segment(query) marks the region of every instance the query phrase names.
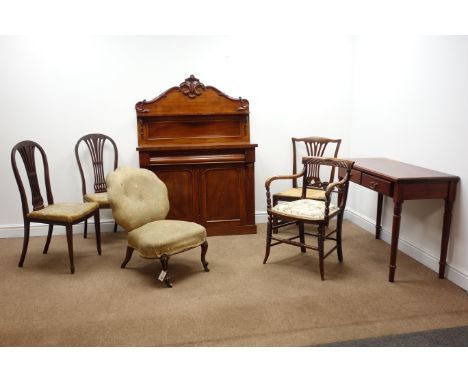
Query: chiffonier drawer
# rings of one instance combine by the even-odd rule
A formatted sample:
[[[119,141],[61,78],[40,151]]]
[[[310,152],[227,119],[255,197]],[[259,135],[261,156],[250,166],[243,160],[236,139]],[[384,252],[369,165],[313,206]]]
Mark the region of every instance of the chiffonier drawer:
[[[388,181],[363,173],[361,181],[361,185],[365,187],[386,195],[391,196],[392,194],[392,183]]]

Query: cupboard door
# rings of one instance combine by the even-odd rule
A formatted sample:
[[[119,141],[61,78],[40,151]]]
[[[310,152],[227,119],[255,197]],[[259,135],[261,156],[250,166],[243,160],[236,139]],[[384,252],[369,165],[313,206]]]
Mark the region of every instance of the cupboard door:
[[[217,229],[221,232],[224,228],[240,226],[245,224],[246,220],[246,204],[245,169],[242,164],[236,165],[230,164],[228,165],[213,165],[206,167],[200,169],[200,222],[212,233],[216,234]]]
[[[175,166],[156,169],[154,171],[159,178],[166,184],[168,191],[170,206],[169,215],[168,213],[167,219],[178,220],[182,220],[198,222],[198,188],[196,172],[194,169],[186,166],[182,168]]]

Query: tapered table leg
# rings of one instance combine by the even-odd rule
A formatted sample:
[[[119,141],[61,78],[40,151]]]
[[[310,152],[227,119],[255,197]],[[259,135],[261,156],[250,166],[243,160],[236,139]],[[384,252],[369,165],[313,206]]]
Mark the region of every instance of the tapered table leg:
[[[378,193],[377,210],[375,233],[375,237],[376,239],[380,239],[381,237],[381,229],[382,229],[381,225],[382,213],[383,199],[383,195],[382,193]]]
[[[454,201],[456,197],[456,191],[458,180],[449,182],[449,191],[446,199],[445,200],[445,205],[443,221],[443,225],[441,245],[441,249],[439,265],[439,278],[443,279],[445,276],[445,270],[449,237],[450,233],[451,224],[452,212]]]
[[[394,212],[392,228],[391,252],[390,258],[389,273],[389,281],[392,282],[394,281],[395,272],[396,268],[396,262],[398,246],[399,232],[400,228],[401,214],[403,201],[398,201],[394,200]]]

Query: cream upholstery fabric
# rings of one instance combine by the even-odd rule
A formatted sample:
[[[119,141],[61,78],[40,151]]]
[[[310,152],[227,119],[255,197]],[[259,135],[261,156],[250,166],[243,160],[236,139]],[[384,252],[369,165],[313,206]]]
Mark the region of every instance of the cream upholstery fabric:
[[[153,221],[165,219],[169,210],[169,203],[167,189],[164,183],[150,170],[122,167],[108,174],[106,179],[108,199],[112,209],[115,221],[127,231],[131,231]]]
[[[139,251],[142,257],[149,258],[159,258],[162,254],[171,255],[181,251],[199,246],[206,240],[206,231],[204,227],[198,224],[192,222],[171,220],[159,220],[147,224],[128,233],[128,244]]]
[[[307,189],[306,194],[306,198],[311,199],[318,199],[325,200],[325,192],[324,190],[314,189]],[[302,188],[293,188],[277,193],[276,194],[276,195],[293,197],[300,198],[301,198],[302,194]]]
[[[107,192],[101,192],[103,193],[99,193],[85,194],[83,198],[85,202],[96,202],[99,204],[100,208],[109,207],[108,195]]]
[[[325,202],[316,200],[306,199],[300,199],[295,201],[281,203],[273,207],[272,210],[286,216],[293,218],[300,218],[312,220],[323,220],[325,213]],[[337,207],[330,203],[329,208],[329,216],[332,216],[338,209]]]
[[[32,219],[42,219],[55,221],[62,222],[68,222],[70,223],[78,220],[94,211],[99,208],[99,204],[92,202],[87,202],[85,203],[56,203],[48,206],[40,210],[30,212],[27,216]]]

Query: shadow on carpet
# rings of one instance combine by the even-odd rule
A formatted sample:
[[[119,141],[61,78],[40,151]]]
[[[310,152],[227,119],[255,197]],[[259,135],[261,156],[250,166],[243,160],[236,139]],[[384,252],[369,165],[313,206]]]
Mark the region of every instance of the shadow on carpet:
[[[379,337],[348,341],[319,345],[322,347],[468,347],[468,326],[433,330],[404,334]]]

